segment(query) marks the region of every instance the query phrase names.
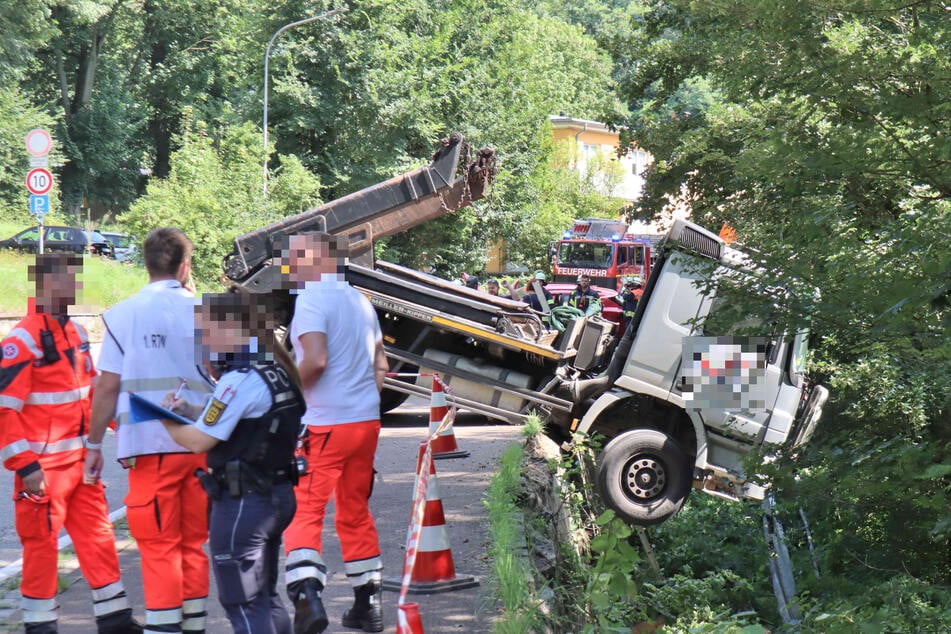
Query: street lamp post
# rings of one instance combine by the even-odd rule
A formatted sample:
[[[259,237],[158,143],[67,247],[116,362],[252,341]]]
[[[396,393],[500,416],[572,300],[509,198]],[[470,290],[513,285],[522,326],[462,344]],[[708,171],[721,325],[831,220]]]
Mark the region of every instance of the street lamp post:
[[[282,33],[292,28],[311,22],[331,16],[346,8],[341,9],[333,9],[312,17],[287,24],[279,28],[271,37],[266,49],[264,68],[263,126],[263,145],[265,154],[263,164],[263,195],[267,197],[268,171],[268,104],[269,82],[269,59],[272,46],[278,36]]]

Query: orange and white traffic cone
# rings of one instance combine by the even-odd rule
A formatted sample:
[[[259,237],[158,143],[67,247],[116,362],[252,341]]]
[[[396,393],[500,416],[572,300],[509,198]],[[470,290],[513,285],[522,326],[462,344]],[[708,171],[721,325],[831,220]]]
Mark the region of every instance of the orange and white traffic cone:
[[[416,547],[415,562],[409,577],[406,592],[417,594],[432,594],[477,586],[479,582],[472,576],[460,576],[456,574],[449,542],[449,537],[442,504],[439,492],[434,461],[430,460],[429,472],[425,486],[426,495],[422,521],[418,537],[414,542],[412,535],[408,535],[407,551]],[[427,442],[421,441],[417,466],[417,479],[414,501],[421,486],[421,467]],[[383,579],[383,589],[400,591],[405,580],[401,579]]]
[[[462,450],[458,447],[453,430],[453,425],[451,422],[448,428],[439,433],[432,441],[433,458],[438,459],[462,458],[470,456],[470,452]],[[433,374],[429,433],[431,438],[442,422],[449,413],[445,393],[443,389],[443,384],[438,374]]]
[[[398,605],[398,620],[396,634],[424,634],[424,632],[419,611],[419,607],[418,603],[412,602]]]

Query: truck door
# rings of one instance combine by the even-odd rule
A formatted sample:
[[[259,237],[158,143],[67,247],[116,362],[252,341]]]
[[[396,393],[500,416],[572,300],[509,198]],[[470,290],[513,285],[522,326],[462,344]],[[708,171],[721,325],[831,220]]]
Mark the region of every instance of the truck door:
[[[681,396],[678,386],[684,338],[692,335],[697,323],[704,315],[710,303],[704,301],[702,285],[712,272],[713,267],[711,262],[675,250],[663,263],[645,304],[635,336],[621,375],[616,382],[619,387],[653,396],[663,400],[675,400],[679,406]]]

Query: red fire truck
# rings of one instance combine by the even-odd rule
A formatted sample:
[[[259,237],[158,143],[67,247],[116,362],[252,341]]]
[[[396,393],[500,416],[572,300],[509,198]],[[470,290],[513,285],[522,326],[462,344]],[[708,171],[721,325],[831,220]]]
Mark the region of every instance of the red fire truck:
[[[636,236],[627,232],[628,225],[620,221],[590,218],[586,220],[575,220],[572,229],[566,231],[561,241],[551,243],[553,278],[554,282],[575,282],[579,275],[586,274],[591,277],[592,285],[617,290],[621,289],[623,276],[640,276],[645,284],[650,273],[652,241],[646,236]]]

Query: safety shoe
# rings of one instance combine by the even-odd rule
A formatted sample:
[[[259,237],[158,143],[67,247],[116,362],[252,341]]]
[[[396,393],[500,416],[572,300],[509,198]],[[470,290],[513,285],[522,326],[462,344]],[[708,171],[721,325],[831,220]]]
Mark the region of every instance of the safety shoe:
[[[321,599],[320,593],[323,588],[319,581],[313,578],[307,578],[288,585],[288,593],[294,605],[294,634],[319,634],[327,628],[329,621]]]
[[[24,623],[24,630],[26,634],[57,634],[58,630],[56,621],[48,621],[44,622]]]
[[[126,608],[103,616],[97,617],[96,622],[98,634],[139,634],[143,633],[144,629],[142,625],[132,618],[132,612],[131,608]]]
[[[344,612],[342,619],[343,626],[356,629],[361,629],[365,632],[380,632],[384,631],[382,612],[381,589],[380,583],[375,580],[354,588],[354,603],[352,607]]]

